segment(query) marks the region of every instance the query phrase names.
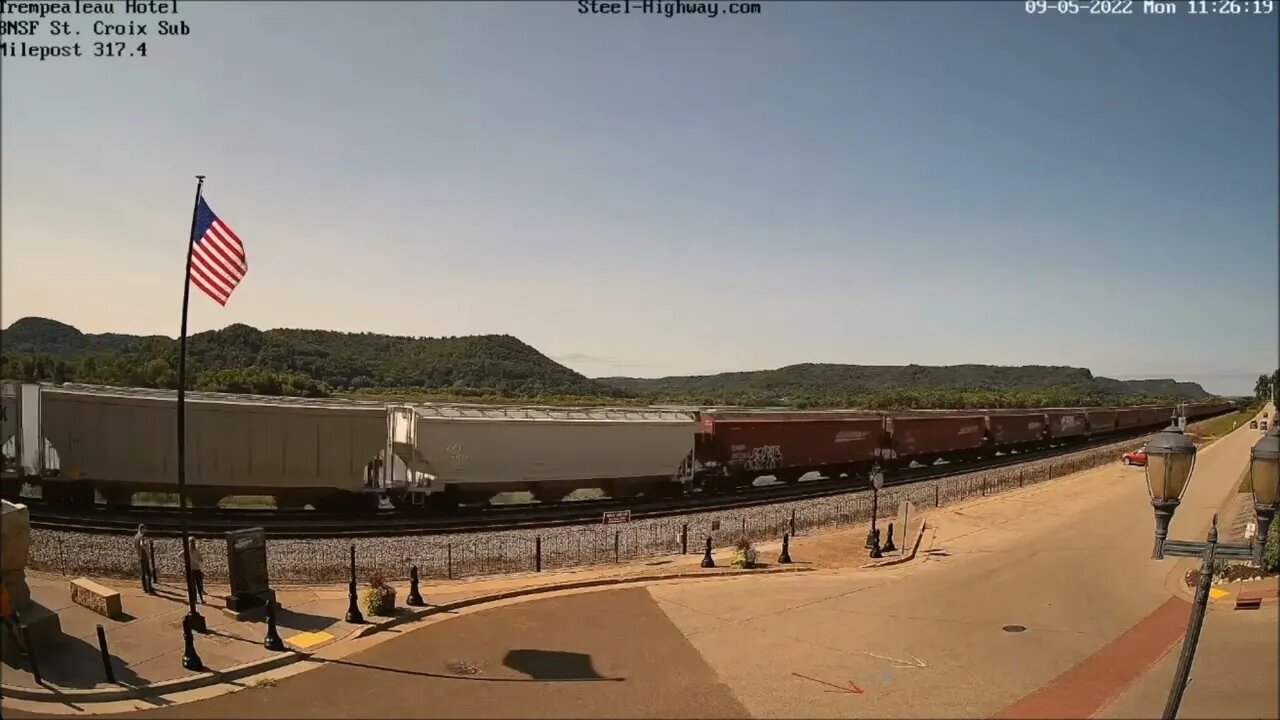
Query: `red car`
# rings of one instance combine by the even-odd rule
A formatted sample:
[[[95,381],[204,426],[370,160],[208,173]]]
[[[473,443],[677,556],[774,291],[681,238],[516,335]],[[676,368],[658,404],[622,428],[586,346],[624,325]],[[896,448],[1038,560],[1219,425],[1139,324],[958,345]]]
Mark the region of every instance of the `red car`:
[[[1122,464],[1126,466],[1134,465],[1143,466],[1147,465],[1147,455],[1145,452],[1145,447],[1137,450],[1126,453],[1122,458]]]

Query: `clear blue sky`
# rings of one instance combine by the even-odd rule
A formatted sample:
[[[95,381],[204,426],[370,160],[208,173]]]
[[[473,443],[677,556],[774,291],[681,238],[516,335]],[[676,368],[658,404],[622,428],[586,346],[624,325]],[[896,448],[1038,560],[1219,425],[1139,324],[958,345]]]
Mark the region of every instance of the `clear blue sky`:
[[[40,314],[89,330],[177,335],[184,250],[196,173],[208,174],[205,197],[246,243],[251,270],[225,309],[193,295],[193,332],[241,321],[259,327],[305,327],[418,335],[511,333],[585,374],[666,375],[775,367],[796,362],[1075,365],[1112,377],[1178,377],[1224,393],[1245,392],[1278,361],[1277,220],[1277,17],[1193,17],[1112,17],[1028,16],[1022,3],[767,2],[757,17],[581,16],[575,3],[183,2],[188,37],[150,37],[146,59],[3,60],[3,323]]]

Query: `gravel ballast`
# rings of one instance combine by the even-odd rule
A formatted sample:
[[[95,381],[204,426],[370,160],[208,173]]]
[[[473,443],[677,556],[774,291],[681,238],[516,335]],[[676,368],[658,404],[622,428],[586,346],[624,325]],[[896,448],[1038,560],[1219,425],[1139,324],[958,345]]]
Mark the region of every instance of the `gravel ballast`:
[[[753,542],[779,540],[787,531],[800,535],[871,521],[872,492],[860,490],[842,494],[741,509],[700,511],[609,526],[598,524],[552,529],[509,530],[456,535],[428,535],[267,541],[268,569],[272,585],[343,582],[349,579],[350,546],[356,547],[357,580],[361,582],[375,571],[395,580],[405,580],[414,564],[423,579],[465,577],[534,571],[564,569],[680,554],[686,533],[689,554],[701,552],[709,535],[715,548],[728,546],[744,535]],[[893,520],[903,499],[924,510],[1042,482],[1116,461],[1117,455],[1143,441],[1137,438],[1075,453],[998,468],[886,488],[879,496],[877,517]],[[129,536],[91,534],[72,531],[32,529],[29,567],[70,576],[137,578],[138,561]],[[162,581],[183,577],[181,544],[178,538],[154,539],[157,570]],[[222,583],[228,578],[226,542],[199,539],[206,580]]]

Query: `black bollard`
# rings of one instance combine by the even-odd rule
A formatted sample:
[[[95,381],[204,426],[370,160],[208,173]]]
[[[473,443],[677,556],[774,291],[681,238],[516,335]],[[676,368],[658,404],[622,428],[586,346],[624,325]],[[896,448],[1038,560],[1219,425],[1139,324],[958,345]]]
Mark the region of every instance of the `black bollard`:
[[[286,649],[277,629],[276,616],[276,611],[277,603],[273,600],[269,600],[267,606],[267,632],[263,643],[265,648],[274,652],[280,652]]]
[[[894,526],[891,521],[888,526],[887,539],[882,549],[882,552],[891,552],[897,549],[894,543]]]
[[[184,641],[184,654],[182,660],[182,665],[185,669],[195,671],[200,671],[204,669],[202,661],[196,651],[194,644],[193,632],[190,621],[190,615],[184,615],[182,622]]]
[[[24,623],[20,630],[30,664],[33,677],[37,685],[43,685],[42,677],[40,671],[38,662],[37,653],[31,640],[29,629]]]
[[[154,539],[149,540],[149,556],[151,575],[151,581],[153,586],[158,582],[158,564],[156,559]]]
[[[360,624],[364,623],[364,618],[358,606],[356,573],[355,554],[355,547],[353,543],[350,547],[350,566],[349,589],[349,607],[345,618],[346,622],[354,624]]]
[[[704,557],[701,562],[701,568],[714,568],[715,564],[712,555],[712,540],[710,536],[706,537]]]
[[[97,625],[97,636],[105,674],[106,682],[114,684],[115,680],[108,649],[105,631],[102,625]]]
[[[789,553],[789,534],[784,534],[781,554],[778,560],[778,564],[788,564],[792,563],[792,559]]]
[[[874,559],[878,559],[882,557],[882,551],[880,545],[880,531],[878,528],[872,531],[870,540],[872,545],[870,550],[869,557]]]
[[[406,599],[406,604],[415,607],[419,607],[425,604],[419,589],[419,575],[417,566],[411,566],[410,579],[411,584],[409,593]]]

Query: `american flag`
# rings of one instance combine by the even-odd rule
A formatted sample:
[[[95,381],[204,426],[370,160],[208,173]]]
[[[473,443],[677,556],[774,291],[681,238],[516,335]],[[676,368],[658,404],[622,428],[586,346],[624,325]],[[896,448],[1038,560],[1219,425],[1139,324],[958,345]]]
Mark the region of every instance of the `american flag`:
[[[218,303],[224,306],[235,288],[247,272],[247,260],[242,242],[223,221],[217,217],[201,196],[198,204],[194,240],[189,268],[189,278],[191,282]]]

